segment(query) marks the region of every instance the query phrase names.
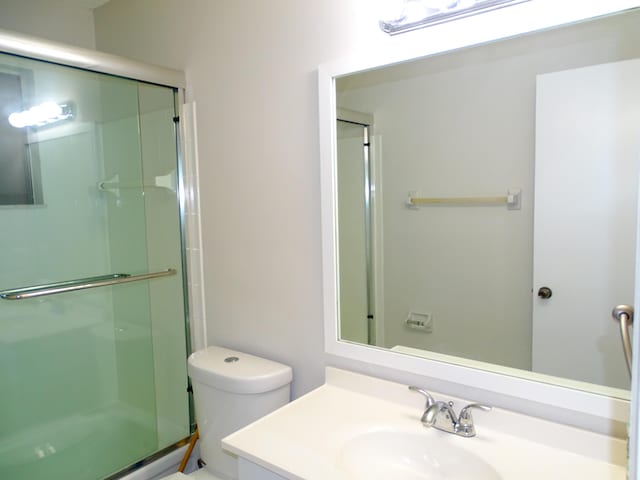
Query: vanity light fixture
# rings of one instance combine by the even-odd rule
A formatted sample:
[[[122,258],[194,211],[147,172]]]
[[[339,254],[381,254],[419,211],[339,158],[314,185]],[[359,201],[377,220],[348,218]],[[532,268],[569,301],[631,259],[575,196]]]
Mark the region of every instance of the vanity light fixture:
[[[470,16],[508,6],[529,1],[530,0],[391,0],[387,5],[390,19],[386,20],[381,19],[379,23],[382,30],[391,35],[402,33],[464,17]]]
[[[58,122],[64,120],[72,118],[73,116],[70,105],[64,104],[58,104],[54,102],[46,102],[32,107],[30,109],[12,113],[8,116],[8,120],[11,125],[16,128],[33,127],[40,127]]]

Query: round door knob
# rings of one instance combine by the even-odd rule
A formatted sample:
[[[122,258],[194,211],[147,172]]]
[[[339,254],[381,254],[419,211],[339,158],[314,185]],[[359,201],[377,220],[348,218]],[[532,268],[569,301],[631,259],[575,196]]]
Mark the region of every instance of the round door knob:
[[[547,299],[551,298],[553,293],[552,290],[548,287],[541,287],[538,291],[538,296],[543,299]]]

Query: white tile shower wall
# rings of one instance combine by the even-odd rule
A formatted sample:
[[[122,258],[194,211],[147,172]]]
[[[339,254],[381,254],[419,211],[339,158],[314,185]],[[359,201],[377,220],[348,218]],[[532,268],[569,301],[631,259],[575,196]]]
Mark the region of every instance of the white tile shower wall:
[[[181,126],[185,197],[185,212],[187,247],[189,298],[192,352],[207,347],[207,327],[205,319],[202,247],[201,221],[198,156],[196,147],[197,143],[196,110],[196,102],[187,102],[182,105]]]

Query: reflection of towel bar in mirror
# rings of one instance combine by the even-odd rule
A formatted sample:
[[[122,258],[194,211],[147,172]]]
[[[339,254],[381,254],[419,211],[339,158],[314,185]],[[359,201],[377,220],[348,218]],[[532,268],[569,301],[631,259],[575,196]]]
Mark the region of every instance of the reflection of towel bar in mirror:
[[[0,291],[0,298],[7,300],[19,300],[68,292],[87,289],[133,282],[167,276],[176,274],[176,269],[169,269],[161,271],[135,275],[120,273],[70,280],[47,284],[29,286]]]
[[[487,205],[506,205],[509,210],[519,210],[521,207],[521,189],[509,189],[506,195],[502,196],[455,197],[418,197],[416,192],[409,192],[406,202],[407,207],[412,208],[416,208],[420,206],[439,205],[452,205],[471,206],[476,205],[480,206]]]

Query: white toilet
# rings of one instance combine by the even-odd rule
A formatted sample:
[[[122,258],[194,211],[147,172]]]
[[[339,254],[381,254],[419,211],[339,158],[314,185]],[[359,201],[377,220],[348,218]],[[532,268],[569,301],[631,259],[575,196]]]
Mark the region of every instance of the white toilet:
[[[291,367],[248,354],[214,346],[193,353],[188,360],[188,370],[192,383],[197,425],[198,423],[200,457],[206,463],[205,467],[189,475],[178,473],[165,478],[165,480],[189,479],[216,480],[237,480],[237,458],[221,449],[222,438],[286,404],[290,399],[290,383],[292,379]]]

